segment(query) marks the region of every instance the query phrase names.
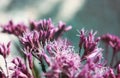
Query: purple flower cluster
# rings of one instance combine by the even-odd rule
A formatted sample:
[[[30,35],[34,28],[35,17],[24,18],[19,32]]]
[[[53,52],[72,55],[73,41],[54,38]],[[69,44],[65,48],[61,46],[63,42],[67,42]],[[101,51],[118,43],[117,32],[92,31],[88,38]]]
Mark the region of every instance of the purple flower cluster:
[[[63,32],[70,30],[72,27],[70,26],[66,27],[66,24],[62,22],[59,22],[57,26],[57,27],[52,23],[51,19],[45,20],[46,19],[42,20],[41,20],[37,22],[36,21],[32,21],[30,22],[31,30],[35,30],[39,31],[42,37],[43,37],[43,41],[45,39],[51,39],[49,40],[53,39],[52,40],[55,38],[56,39],[63,34]]]
[[[10,52],[10,41],[7,45],[3,44],[0,44],[0,55],[2,55],[6,60],[7,55],[8,56]]]
[[[16,24],[16,25],[11,21],[9,21],[9,23],[3,26],[2,25],[3,31],[1,32],[6,32],[7,33],[17,35],[15,36],[23,35],[23,33],[27,31],[27,27],[23,24],[22,23],[20,24]]]
[[[119,52],[120,50],[120,38],[117,36],[109,34],[107,34],[102,36],[101,37],[102,41],[104,42],[113,48],[114,52]]]
[[[3,44],[0,44],[0,55],[3,56],[5,63],[7,74],[6,76],[1,67],[0,68],[0,78],[6,78],[8,75],[7,63],[6,59],[7,57],[10,53],[10,41],[7,45]]]
[[[119,58],[117,57],[120,57],[116,55],[119,55],[120,49],[120,38],[117,36],[110,34],[106,34],[101,36],[101,40],[106,44],[106,50],[107,48],[106,52],[106,56],[109,57],[108,54],[111,52],[108,52],[109,47],[112,47],[113,52],[112,53],[112,59],[110,63],[111,66],[113,67],[117,67],[120,62]],[[115,63],[115,64],[114,65],[114,63]]]
[[[14,71],[13,72],[10,77],[13,78],[33,78],[31,75],[28,71],[26,66],[19,57],[17,57],[13,59],[12,62],[15,66],[11,67],[10,66],[10,70]]]
[[[45,76],[48,78],[53,78],[51,77],[58,78],[61,76],[62,78],[66,78],[66,77],[70,78],[74,78],[77,72],[78,72],[81,65],[81,61],[80,63],[81,60],[78,54],[74,52],[73,46],[69,45],[70,44],[66,41],[68,40],[57,40],[59,41],[54,41],[47,44],[46,47],[48,51],[49,56],[48,57],[50,60],[50,65],[47,72],[46,71]],[[55,73],[57,74],[54,74]]]
[[[93,31],[90,32],[87,34],[87,32],[84,31],[84,29],[83,29],[79,32],[80,33],[80,42],[79,43],[80,50],[83,48],[84,48],[84,53],[82,57],[83,58],[87,56],[87,57],[93,53],[100,52],[100,48],[98,48],[97,44],[98,45],[98,43],[100,39],[99,37],[97,38],[96,39],[94,38],[95,37],[96,32],[94,34]],[[99,49],[99,50],[98,49]],[[97,50],[98,50],[98,51]]]
[[[1,27],[3,28],[2,32],[3,32],[15,35],[19,39],[20,43],[22,46],[22,53],[24,58],[21,58],[21,56],[18,56],[11,61],[12,65],[13,66],[8,65],[8,63],[6,59],[7,57],[10,53],[10,41],[7,45],[3,44],[0,44],[0,54],[5,60],[6,69],[7,73],[4,73],[3,69],[4,68],[0,67],[0,78],[120,78],[120,67],[119,58],[117,59],[118,63],[117,61],[114,67],[112,63],[111,64],[107,64],[107,60],[103,57],[103,49],[99,47],[100,40],[107,44],[107,46],[111,46],[112,47],[114,52],[113,55],[119,52],[120,48],[120,38],[116,36],[110,34],[104,35],[100,37],[95,38],[96,32],[94,34],[93,31],[87,32],[83,29],[79,31],[79,35],[80,39],[79,44],[79,52],[75,52],[78,50],[75,50],[71,43],[66,39],[62,38],[62,34],[67,31],[68,31],[73,27],[69,26],[66,27],[66,24],[60,21],[56,27],[52,22],[51,19],[45,20],[46,19],[38,21],[30,21],[30,22],[29,26],[22,24],[23,23],[14,25],[12,21],[11,21],[6,25]],[[36,69],[36,63],[34,63],[34,62],[36,58],[39,63],[39,65],[38,66],[42,69]]]

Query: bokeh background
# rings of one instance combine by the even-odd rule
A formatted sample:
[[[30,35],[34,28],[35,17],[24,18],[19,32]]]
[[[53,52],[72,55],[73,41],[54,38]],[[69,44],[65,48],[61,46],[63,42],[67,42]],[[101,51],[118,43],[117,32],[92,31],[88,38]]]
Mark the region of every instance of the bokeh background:
[[[68,32],[63,36],[66,37],[73,43],[77,50],[77,47],[79,41],[79,37],[75,36],[78,34],[77,30],[79,30],[82,28],[89,30],[93,29],[94,31],[98,31],[98,36],[99,36],[106,33],[116,34],[114,35],[120,36],[120,0],[0,0],[0,25],[4,25],[4,24],[8,23],[9,20],[13,20],[16,23],[20,22],[24,22],[26,25],[31,19],[34,20],[46,19],[50,18],[53,20],[54,24],[57,24],[59,20],[60,21],[66,22],[67,25],[72,25],[73,29]],[[6,34],[4,34],[0,33],[0,42],[7,42],[11,40],[13,41],[16,40],[13,36],[9,36]],[[12,51],[14,52],[18,50],[11,48],[13,49]],[[15,47],[13,44],[12,47]],[[2,63],[0,63],[0,67],[1,65]],[[1,58],[0,61],[1,62]],[[4,66],[3,64],[2,66]]]
[[[73,29],[64,35],[72,41],[74,45],[77,45],[78,43],[79,38],[75,36],[79,33],[76,31],[84,27],[86,30],[90,30],[93,29],[94,31],[98,31],[98,35],[104,34],[105,33],[109,33],[114,34],[120,36],[120,0],[0,0],[0,24],[4,24],[8,22],[8,21],[12,19],[15,23],[20,22],[28,23],[28,21],[32,19],[36,20],[52,18],[53,22],[56,24],[60,21],[66,22],[67,25],[72,25],[73,27]],[[6,38],[2,37],[0,37],[4,40]]]

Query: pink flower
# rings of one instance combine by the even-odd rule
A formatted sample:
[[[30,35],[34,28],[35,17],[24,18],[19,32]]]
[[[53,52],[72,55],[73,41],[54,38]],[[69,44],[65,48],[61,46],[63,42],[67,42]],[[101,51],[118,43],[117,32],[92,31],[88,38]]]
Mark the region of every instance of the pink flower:
[[[8,24],[3,26],[2,29],[3,27],[3,31],[1,32],[7,32],[5,33],[13,34],[17,36],[22,36],[24,32],[25,33],[27,30],[27,26],[25,26],[25,25],[21,23],[22,24],[16,24],[16,25],[11,21],[10,20]]]
[[[10,45],[11,41],[10,43],[9,41],[7,45],[3,44],[0,44],[0,55],[1,55],[5,58],[9,55],[10,51]]]
[[[19,57],[17,57],[13,59],[12,62],[15,66],[11,66],[10,69],[10,70],[14,71],[13,72],[11,76],[13,78],[33,78],[29,72],[28,71],[26,66]]]
[[[99,49],[98,48],[98,43],[100,39],[99,37],[95,39],[96,31],[94,34],[93,31],[89,32],[87,36],[86,33],[83,28],[79,33],[80,33],[80,40],[79,45],[80,51],[83,47],[84,50],[84,54],[83,52],[82,58],[83,58],[90,55],[91,54],[95,52],[95,50]],[[97,51],[97,52],[98,52],[99,51]]]
[[[0,70],[0,78],[6,78],[5,74]]]
[[[49,68],[49,71],[45,73],[46,77],[52,77],[52,76],[56,78],[58,78],[60,73],[62,77],[63,75],[63,77],[66,76],[70,78],[74,77],[75,75],[78,71],[81,63],[80,62],[81,60],[78,54],[75,53],[73,47],[70,45],[68,45],[67,40],[59,40],[57,41],[51,42],[47,44],[47,47],[51,48],[49,50],[48,48],[48,53],[50,54],[49,58],[51,59],[52,64]]]
[[[112,47],[116,53],[117,52],[120,51],[120,38],[117,36],[110,34],[106,34],[102,36],[101,35],[101,40]]]
[[[36,21],[32,21],[30,22],[31,30],[36,30],[42,33],[43,35],[41,36],[45,39],[51,40],[56,39],[62,35],[64,33],[62,32],[68,31],[73,27],[70,26],[66,27],[66,24],[62,22],[59,22],[58,27],[57,27],[53,24],[51,19],[46,20],[46,19],[42,20],[41,20],[37,22]]]
[[[23,24],[16,24],[16,25],[11,21],[6,25],[3,27],[3,31],[1,32],[6,32],[10,34],[13,34],[18,37],[23,47],[23,54],[25,54],[25,62],[19,57],[14,58],[12,61],[13,66],[9,66],[9,70],[8,68],[8,64],[9,65],[6,58],[9,54],[10,52],[10,41],[7,45],[3,44],[0,44],[0,53],[4,58],[6,70],[5,74],[4,71],[1,66],[0,69],[0,78],[38,78],[38,73],[39,73],[41,78],[120,78],[120,62],[118,57],[114,61],[113,59],[120,49],[120,38],[116,36],[110,34],[104,35],[100,37],[95,37],[96,33],[92,31],[88,32],[86,32],[83,28],[79,33],[80,40],[79,43],[79,54],[74,48],[70,42],[66,39],[62,38],[61,37],[64,32],[68,31],[73,27],[69,26],[66,26],[66,24],[62,22],[59,22],[58,25],[54,25],[51,19],[46,20],[45,18],[44,20],[36,21],[30,21],[30,28],[28,28]],[[101,40],[107,44],[107,46],[111,46],[113,50],[113,52],[112,61],[110,65],[108,64],[107,63],[103,56],[103,49],[98,46],[100,40]],[[37,59],[39,62],[40,69],[41,67],[40,73],[37,70],[34,64],[36,64],[33,59]],[[118,62],[113,62],[116,61]],[[114,65],[116,66],[111,66]]]
[[[30,52],[32,49],[36,49],[39,48],[40,44],[39,37],[39,33],[37,31],[33,31],[33,32],[26,33],[22,36],[24,37],[20,37],[20,41],[23,45],[26,51]]]
[[[116,67],[119,63],[120,61],[118,58],[118,56],[117,56],[120,50],[120,38],[117,36],[110,34],[106,34],[101,36],[101,40],[105,43],[107,48],[106,49],[106,55],[107,57],[111,57],[112,58],[110,64],[111,67]],[[110,54],[109,47],[110,46],[111,46],[113,50],[112,55],[113,56],[108,56],[108,50]],[[114,64],[115,62],[115,65]],[[113,65],[114,65],[114,66],[113,66]]]

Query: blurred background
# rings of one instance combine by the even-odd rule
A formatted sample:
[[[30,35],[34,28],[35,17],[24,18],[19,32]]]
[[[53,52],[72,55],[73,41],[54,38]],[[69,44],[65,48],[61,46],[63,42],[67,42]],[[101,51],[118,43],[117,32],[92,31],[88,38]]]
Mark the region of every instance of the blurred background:
[[[72,25],[73,27],[73,29],[64,35],[72,41],[74,45],[77,45],[78,43],[79,38],[75,35],[79,33],[76,31],[84,27],[86,30],[90,30],[93,29],[94,31],[98,31],[98,35],[104,34],[105,33],[109,33],[114,34],[120,36],[120,29],[119,31],[120,25],[120,0],[0,0],[0,24],[4,24],[8,22],[8,21],[12,19],[15,23],[20,22],[28,23],[28,21],[32,19],[36,20],[52,18],[53,22],[56,24],[60,21],[66,22],[67,25]],[[4,36],[0,38],[3,40],[5,40]]]
[[[46,19],[50,18],[52,19],[55,25],[57,25],[58,21],[61,21],[66,22],[67,25],[72,25],[73,29],[66,33],[64,36],[68,38],[73,44],[73,45],[77,47],[79,41],[79,37],[75,36],[78,34],[77,30],[79,30],[82,28],[86,29],[84,30],[89,30],[93,29],[94,31],[98,31],[98,34],[99,36],[103,34],[108,33],[114,34],[120,36],[120,0],[0,0],[0,25],[4,25],[4,24],[8,23],[9,20],[13,20],[16,23],[20,22],[24,22],[26,25],[31,19],[34,20]],[[6,34],[4,34],[0,33],[0,42],[7,42],[11,40],[15,40],[13,36],[9,36]],[[15,52],[15,49],[12,51]]]
[[[120,0],[0,0],[0,24],[4,24],[8,22],[8,21],[12,19],[15,23],[20,22],[28,23],[28,21],[32,19],[36,20],[52,18],[53,22],[56,24],[60,21],[66,22],[67,25],[72,25],[73,27],[73,29],[64,35],[66,36],[72,41],[74,45],[75,45],[79,44],[77,43],[79,39],[80,38],[76,37],[76,34],[78,34],[77,30],[84,28],[87,30],[89,30],[93,29],[94,31],[98,31],[98,35],[104,34],[105,33],[109,33],[114,34],[120,36],[120,29],[119,31],[120,25]],[[1,39],[2,37],[4,41],[4,39],[2,36]]]

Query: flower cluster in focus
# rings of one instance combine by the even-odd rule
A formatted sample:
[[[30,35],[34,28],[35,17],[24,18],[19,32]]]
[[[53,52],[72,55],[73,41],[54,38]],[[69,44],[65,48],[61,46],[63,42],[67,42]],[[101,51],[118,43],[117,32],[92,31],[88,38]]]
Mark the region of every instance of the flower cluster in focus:
[[[61,35],[68,31],[73,27],[69,26],[66,26],[66,24],[62,22],[59,22],[58,25],[54,25],[51,19],[46,20],[45,18],[44,20],[36,21],[30,21],[28,26],[23,24],[24,23],[15,24],[11,21],[7,24],[2,26],[1,25],[2,29],[1,33],[4,33],[11,34],[17,37],[20,43],[21,47],[18,47],[23,50],[19,52],[24,55],[22,56],[16,56],[11,62],[12,66],[8,65],[8,60],[6,59],[10,54],[10,42],[7,44],[0,44],[0,55],[3,56],[5,63],[6,70],[4,70],[0,65],[0,78],[120,78],[120,59],[114,57],[119,53],[120,49],[120,38],[114,35],[108,34],[98,37],[94,37],[97,33],[92,31],[92,30],[89,32],[82,29],[79,32],[79,41],[78,47],[79,45],[79,50],[75,50],[73,45],[72,44],[68,39],[64,39]],[[108,60],[102,56],[104,51],[99,45],[100,42],[102,42],[109,46],[113,49],[113,53],[112,58],[110,64],[108,64]],[[38,64],[34,62],[37,60]],[[106,57],[110,57],[107,54]],[[105,48],[105,49],[109,49],[110,48]],[[106,53],[108,53],[108,50],[107,51]],[[6,71],[7,73],[3,72]]]

